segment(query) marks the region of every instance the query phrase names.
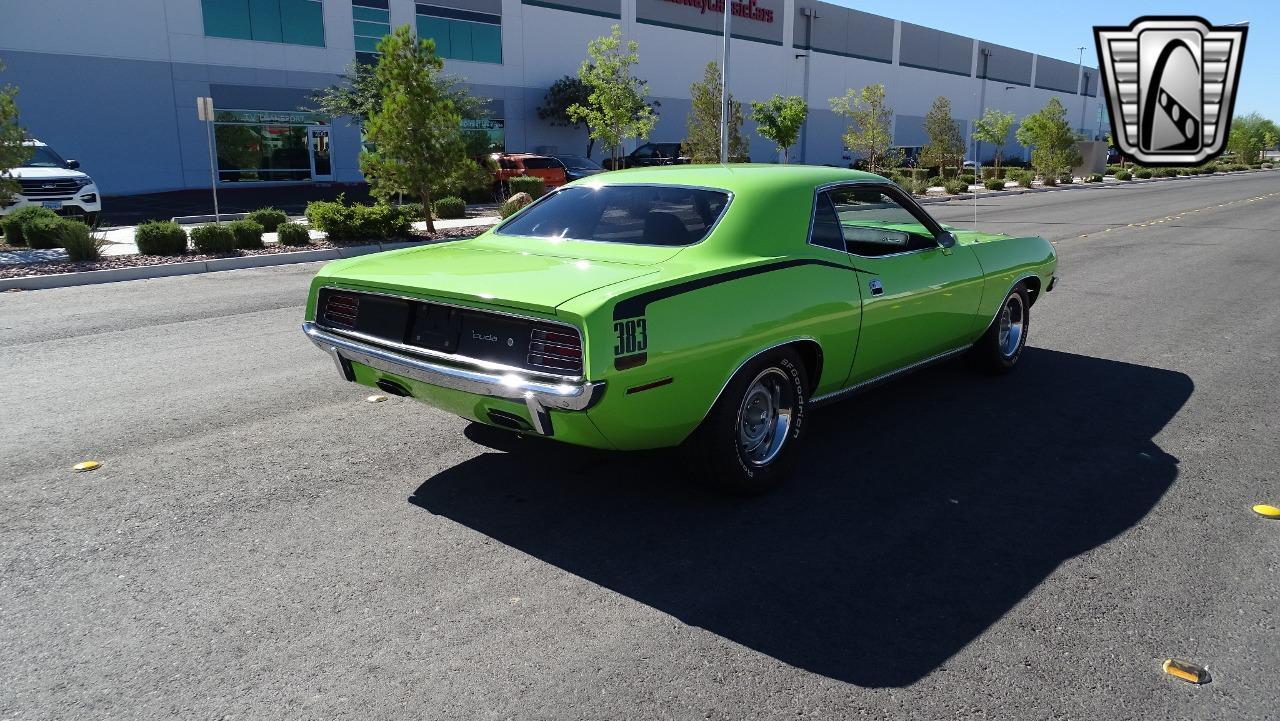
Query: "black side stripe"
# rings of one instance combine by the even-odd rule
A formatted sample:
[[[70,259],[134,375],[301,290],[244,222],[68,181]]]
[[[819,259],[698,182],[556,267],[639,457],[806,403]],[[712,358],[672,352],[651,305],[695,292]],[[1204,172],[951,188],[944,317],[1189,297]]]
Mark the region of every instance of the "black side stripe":
[[[851,266],[818,259],[795,259],[764,264],[730,271],[683,282],[641,293],[620,301],[615,305],[613,315],[614,321],[644,316],[649,305],[654,302],[699,289],[756,275],[807,265],[815,265],[866,273],[870,272]]]

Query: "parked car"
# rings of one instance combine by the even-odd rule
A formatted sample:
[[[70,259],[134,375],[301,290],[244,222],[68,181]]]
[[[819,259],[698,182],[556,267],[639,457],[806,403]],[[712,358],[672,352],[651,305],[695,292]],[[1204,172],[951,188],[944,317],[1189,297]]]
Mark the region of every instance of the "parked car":
[[[507,183],[512,177],[523,176],[541,177],[548,189],[566,184],[567,179],[564,167],[559,161],[551,157],[526,153],[496,153],[491,156],[497,169],[495,176],[495,194],[503,198],[507,193]]]
[[[6,172],[20,184],[17,193],[8,205],[0,206],[0,217],[25,206],[32,205],[42,206],[63,215],[82,217],[91,226],[96,225],[102,206],[101,194],[93,179],[79,169],[79,161],[63,159],[53,148],[38,140],[28,140],[22,144],[32,150],[32,157],[25,163]]]
[[[567,180],[571,182],[576,180],[603,172],[604,168],[598,163],[588,157],[577,155],[558,154],[550,156],[559,161],[564,168]]]
[[[989,371],[1002,374],[1018,366],[1026,342],[1030,308],[1056,284],[1056,250],[1040,237],[1012,237],[942,226],[900,188],[880,176],[842,169],[794,165],[695,166],[602,173],[595,184],[567,186],[545,196],[475,239],[351,258],[326,265],[312,282],[303,331],[334,359],[343,379],[416,399],[480,423],[584,446],[623,450],[685,446],[704,478],[734,492],[757,493],[779,483],[798,454],[812,406],[838,400],[910,369],[962,354]]]
[[[1109,165],[1119,164],[1123,160],[1123,156],[1117,147],[1109,147],[1106,162]]]
[[[630,153],[619,158],[616,169],[612,158],[608,158],[602,161],[602,166],[607,170],[679,164],[689,164],[689,158],[681,154],[681,143],[675,143],[647,143],[637,148]]]

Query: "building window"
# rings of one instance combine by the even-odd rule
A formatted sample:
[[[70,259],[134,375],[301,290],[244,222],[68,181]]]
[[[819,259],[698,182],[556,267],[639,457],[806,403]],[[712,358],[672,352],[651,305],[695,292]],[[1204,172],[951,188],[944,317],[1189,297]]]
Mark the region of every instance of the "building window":
[[[502,64],[501,33],[501,16],[417,3],[416,8],[416,24],[419,37],[434,39],[438,56],[448,59]]]
[[[369,54],[376,54],[378,43],[391,32],[388,0],[352,0],[352,8],[355,48],[358,55]]]
[[[311,128],[327,128],[331,120],[326,116],[308,112],[276,111],[219,110],[215,114],[214,127],[218,177],[221,182],[302,181],[313,179],[313,166],[317,175],[329,175],[329,136],[327,132],[315,133]]]
[[[322,0],[201,0],[205,32],[206,36],[325,47]]]

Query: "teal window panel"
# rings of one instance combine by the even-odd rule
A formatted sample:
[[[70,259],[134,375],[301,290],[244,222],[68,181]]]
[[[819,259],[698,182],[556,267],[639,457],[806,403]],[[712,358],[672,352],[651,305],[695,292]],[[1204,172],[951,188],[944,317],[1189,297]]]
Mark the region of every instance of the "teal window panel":
[[[378,44],[382,38],[373,38],[357,36],[354,38],[355,44],[355,50],[358,52],[363,52],[376,53]]]
[[[354,21],[354,32],[356,36],[381,38],[390,33],[390,26],[386,24]]]
[[[248,0],[251,31],[253,40],[279,43],[283,41],[280,0]]]
[[[449,30],[450,20],[427,16],[418,16],[416,20],[418,36],[424,39],[429,38],[434,40],[436,44],[436,53],[440,56],[446,58],[453,58]]]
[[[373,22],[377,22],[385,24],[389,24],[389,11],[375,8],[370,8],[358,6],[352,6],[353,19],[362,21]]]
[[[205,34],[207,36],[252,40],[249,5],[247,0],[202,0],[202,10]]]
[[[478,23],[466,23],[471,25],[471,32],[473,52],[473,59],[477,62],[482,62],[502,64],[501,34],[501,26]]]
[[[291,44],[307,45],[321,47],[325,47],[322,3],[312,0],[280,0],[283,42]]]
[[[452,55],[444,56],[453,59],[470,61],[474,59],[471,27],[472,23],[461,22],[450,20],[449,25],[449,32],[451,51]]]

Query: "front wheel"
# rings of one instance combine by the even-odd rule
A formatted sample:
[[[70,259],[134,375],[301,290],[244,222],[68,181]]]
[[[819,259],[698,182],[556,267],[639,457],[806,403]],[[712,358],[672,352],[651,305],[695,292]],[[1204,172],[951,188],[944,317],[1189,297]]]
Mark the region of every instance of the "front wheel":
[[[1029,328],[1029,296],[1024,286],[1019,284],[1005,298],[992,324],[969,352],[970,361],[981,370],[997,374],[1008,373],[1015,368],[1025,347]]]
[[[803,430],[808,385],[804,366],[794,351],[783,349],[749,362],[731,380],[702,424],[685,445],[707,483],[721,490],[740,495],[756,495],[772,489],[781,483],[790,472]]]

